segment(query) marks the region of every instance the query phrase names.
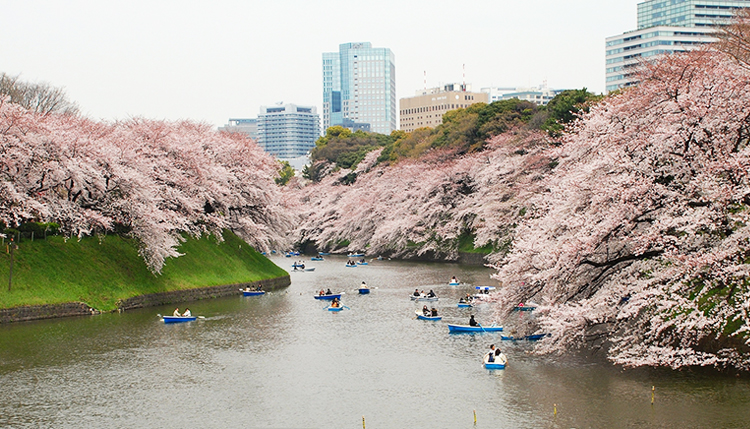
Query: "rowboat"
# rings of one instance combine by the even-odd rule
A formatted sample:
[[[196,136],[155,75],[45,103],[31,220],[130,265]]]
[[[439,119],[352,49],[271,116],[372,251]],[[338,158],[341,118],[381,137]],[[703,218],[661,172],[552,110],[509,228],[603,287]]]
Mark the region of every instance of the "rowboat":
[[[513,311],[532,311],[536,309],[536,307],[534,306],[524,306],[520,305],[513,308]]]
[[[360,254],[356,253],[358,254],[349,254],[348,257],[351,258],[360,258],[364,257],[364,254]]]
[[[439,299],[437,296],[433,297],[419,296],[421,297],[413,296],[413,295],[409,297],[411,300],[420,302],[429,301],[438,301]]]
[[[188,316],[190,317],[182,316],[162,316],[164,323],[180,323],[184,322],[195,321],[197,318],[197,316]]]
[[[475,289],[481,291],[487,292],[488,291],[494,290],[497,288],[493,286],[476,286]]]
[[[472,308],[473,306],[472,304],[466,303],[459,303],[457,304],[458,308]]]
[[[368,288],[359,288],[358,290],[360,294],[368,294],[370,293],[370,289]]]
[[[368,262],[357,262],[357,265],[368,265]]]
[[[484,363],[485,370],[486,369],[490,370],[493,369],[505,369],[505,364],[497,363]]]
[[[449,332],[453,333],[472,332],[498,332],[503,330],[503,327],[494,325],[484,327],[480,326],[456,325],[448,324]]]
[[[243,294],[243,296],[255,296],[264,295],[265,293],[265,291],[248,291],[243,289],[239,289]]]
[[[336,312],[341,311],[345,308],[343,307],[330,307],[329,305],[328,310],[329,311],[334,311]]]
[[[420,320],[434,321],[438,321],[442,319],[442,317],[440,316],[425,316],[422,314],[417,313],[416,317]]]
[[[448,283],[449,285],[454,286],[458,286],[460,283],[456,281],[456,282],[451,281],[451,282]]]
[[[327,256],[331,254],[327,252],[326,252],[319,252],[317,253],[321,256]]]
[[[357,267],[356,263],[355,265],[350,264],[346,264],[346,267],[355,268]]]
[[[530,341],[537,341],[550,334],[535,334],[533,335],[528,335],[523,338],[527,340]]]
[[[297,267],[293,269],[293,271],[300,272],[311,272],[315,270],[315,267],[312,267],[302,268]]]
[[[310,260],[313,261],[322,261],[325,260],[321,257],[311,257]]]
[[[314,295],[314,298],[320,300],[332,300],[336,298],[340,299],[341,298],[341,294],[331,294],[329,295]]]

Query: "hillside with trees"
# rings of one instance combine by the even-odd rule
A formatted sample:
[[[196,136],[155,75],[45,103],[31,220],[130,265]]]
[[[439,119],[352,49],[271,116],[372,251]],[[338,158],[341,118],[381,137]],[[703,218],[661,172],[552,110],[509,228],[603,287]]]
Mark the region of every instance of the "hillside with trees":
[[[196,238],[206,234],[221,237],[223,230],[229,229],[259,250],[285,247],[292,224],[291,212],[274,182],[279,176],[280,165],[253,142],[241,135],[215,132],[207,125],[185,121],[177,122],[158,121],[136,118],[112,123],[98,122],[77,115],[77,110],[54,90],[29,90],[30,85],[10,80],[3,74],[0,101],[0,233],[28,223],[54,223],[65,237],[81,237],[117,233],[135,239],[140,253],[150,270],[158,274],[167,259],[182,256],[177,249],[187,235]],[[58,109],[41,102],[33,103],[37,99],[56,99]],[[23,97],[17,93],[46,94],[51,97]]]
[[[567,115],[579,102],[579,93],[570,92],[542,112],[518,102],[501,105],[479,105],[446,114],[444,124],[432,130],[422,128],[366,153],[352,170],[331,164],[315,185],[296,184],[288,190],[303,208],[296,239],[323,249],[345,252],[364,251],[371,255],[454,259],[462,242],[486,249],[501,287],[495,297],[499,318],[508,315],[519,303],[536,303],[535,317],[514,329],[550,334],[534,348],[538,353],[560,353],[583,348],[601,349],[613,362],[627,366],[710,367],[750,370],[750,230],[748,226],[750,207],[750,75],[746,16],[725,31],[724,43],[690,53],[669,55],[639,67],[640,85],[589,103]]]

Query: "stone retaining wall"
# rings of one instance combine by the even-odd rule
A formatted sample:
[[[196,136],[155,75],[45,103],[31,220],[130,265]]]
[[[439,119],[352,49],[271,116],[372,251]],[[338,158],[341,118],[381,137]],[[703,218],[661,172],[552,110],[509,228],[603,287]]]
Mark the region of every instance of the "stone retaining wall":
[[[176,303],[194,301],[199,300],[240,294],[239,290],[249,286],[253,288],[262,283],[264,291],[271,291],[287,287],[291,284],[290,276],[283,277],[255,282],[199,288],[156,293],[139,296],[120,301],[117,308],[124,311],[137,308],[150,307]]]
[[[213,298],[240,294],[239,290],[248,286],[252,288],[261,283],[264,290],[271,291],[287,287],[291,284],[290,276],[287,276],[255,282],[181,290],[143,295],[123,300],[118,303],[118,310],[125,310]],[[0,323],[6,323],[64,317],[98,314],[100,312],[81,302],[18,307],[5,309],[0,309]]]
[[[84,303],[78,302],[72,302],[68,303],[31,306],[18,307],[5,309],[0,309],[0,323],[5,323],[44,319],[97,314],[98,312]]]

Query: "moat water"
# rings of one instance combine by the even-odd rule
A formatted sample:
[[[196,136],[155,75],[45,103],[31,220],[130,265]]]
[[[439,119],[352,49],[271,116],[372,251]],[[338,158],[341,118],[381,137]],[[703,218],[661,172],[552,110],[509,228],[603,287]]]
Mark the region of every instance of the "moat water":
[[[233,297],[179,304],[206,318],[183,324],[162,324],[157,314],[172,314],[173,306],[86,317],[0,325],[0,427],[27,428],[133,427],[246,428],[362,428],[364,417],[366,428],[750,428],[750,380],[707,372],[644,369],[624,370],[604,361],[576,356],[539,357],[529,353],[529,343],[500,341],[500,334],[448,334],[447,323],[465,323],[472,312],[482,324],[494,322],[489,303],[470,309],[457,309],[456,300],[479,285],[493,285],[488,268],[447,264],[373,260],[368,266],[346,268],[346,258],[333,256],[321,262],[306,262],[315,272],[291,272],[292,286],[260,297]],[[407,298],[414,289],[434,289],[441,299],[435,304],[444,320],[437,322],[414,320],[414,310],[422,307]],[[481,365],[481,357],[491,343],[500,345],[510,360],[505,370],[486,371]],[[326,304],[312,297],[320,288],[346,292],[341,299],[347,309],[338,313],[326,311]],[[274,256],[274,262],[291,271],[292,259]],[[369,295],[358,295],[356,289],[363,280],[373,289]],[[453,274],[464,283],[459,286],[446,285]],[[512,317],[534,317],[524,312]]]

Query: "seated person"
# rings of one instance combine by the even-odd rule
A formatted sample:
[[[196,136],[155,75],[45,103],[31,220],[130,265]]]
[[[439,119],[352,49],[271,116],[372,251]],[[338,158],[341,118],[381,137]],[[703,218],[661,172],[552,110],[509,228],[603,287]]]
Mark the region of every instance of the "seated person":
[[[507,362],[507,357],[499,348],[495,350],[495,360],[499,363],[505,365]]]
[[[325,294],[325,292],[322,288],[319,292],[319,296],[324,296]]]
[[[474,315],[471,315],[470,318],[469,322],[469,326],[478,326],[478,322],[475,320]]]
[[[466,303],[466,301],[464,297],[462,297],[459,299],[459,303]]]
[[[430,290],[428,294],[427,293],[427,297],[431,298],[436,297],[436,294],[432,291],[434,290]]]
[[[494,363],[495,361],[495,356],[493,352],[491,351],[484,355],[484,363]]]
[[[191,312],[187,307],[185,311],[182,315],[182,317],[191,317]]]
[[[176,308],[173,313],[173,316],[178,317],[182,316],[181,315],[179,309],[180,308]]]
[[[426,316],[430,316],[430,311],[426,305],[424,305],[422,311],[423,315]]]
[[[331,307],[337,308],[340,307],[340,303],[338,299],[336,298],[335,297],[331,304]]]
[[[438,316],[438,312],[436,308],[433,307],[431,310],[431,316],[436,317]]]
[[[418,289],[414,289],[416,290],[414,291],[413,296],[418,297],[421,295]]]

